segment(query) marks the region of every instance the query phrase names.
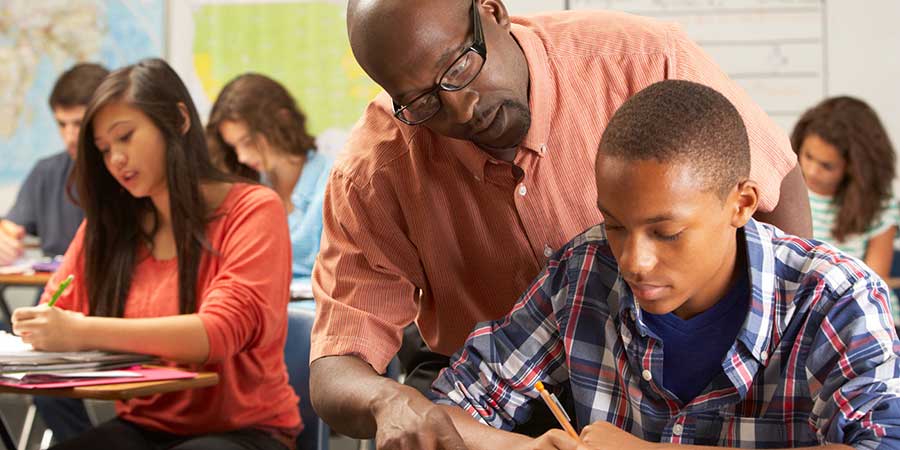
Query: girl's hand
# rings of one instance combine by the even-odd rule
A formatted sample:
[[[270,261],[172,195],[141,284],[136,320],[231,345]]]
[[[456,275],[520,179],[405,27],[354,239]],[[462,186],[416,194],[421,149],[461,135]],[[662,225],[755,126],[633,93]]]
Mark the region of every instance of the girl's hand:
[[[69,351],[80,351],[84,350],[81,338],[81,328],[85,318],[83,314],[45,305],[34,307],[19,308],[13,313],[12,320],[14,333],[22,337],[23,342],[31,344],[35,350],[60,352]]]

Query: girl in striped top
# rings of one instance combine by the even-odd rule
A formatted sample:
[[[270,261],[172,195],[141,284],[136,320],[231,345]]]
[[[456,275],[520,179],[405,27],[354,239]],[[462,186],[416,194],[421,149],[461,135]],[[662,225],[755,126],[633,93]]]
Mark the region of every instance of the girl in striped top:
[[[791,138],[793,148],[798,155],[802,171],[809,190],[814,238],[831,243],[846,253],[861,259],[885,280],[889,277],[893,253],[893,241],[899,222],[897,200],[893,197],[891,187],[895,174],[895,154],[885,129],[874,110],[863,101],[849,97],[833,97],[825,100],[809,110],[801,117],[794,129]],[[898,308],[896,304],[892,307],[896,323],[898,317]]]

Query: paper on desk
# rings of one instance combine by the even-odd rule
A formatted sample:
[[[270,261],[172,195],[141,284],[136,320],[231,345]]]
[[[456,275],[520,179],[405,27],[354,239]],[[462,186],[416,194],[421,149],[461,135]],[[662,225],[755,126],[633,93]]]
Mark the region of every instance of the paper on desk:
[[[143,376],[142,374],[134,371],[126,370],[109,370],[105,371],[70,372],[63,372],[41,373],[47,377],[68,378],[139,378]],[[34,375],[30,372],[21,372],[19,373],[4,373],[2,377],[20,380],[29,375]]]
[[[62,262],[62,256],[52,257],[37,257],[27,255],[8,265],[0,266],[0,275],[15,275],[32,274],[35,272],[54,272],[58,269]]]
[[[0,363],[22,360],[47,359],[66,357],[71,357],[78,360],[93,356],[100,356],[106,354],[103,352],[96,351],[86,352],[47,352],[34,350],[32,346],[22,341],[21,337],[8,333],[4,331],[0,331]]]
[[[312,284],[310,278],[300,278],[292,280],[290,287],[290,293],[292,299],[312,299],[313,297]]]
[[[34,350],[30,344],[24,343],[20,337],[0,331],[0,373],[38,372],[59,371],[81,371],[117,368],[152,362],[155,358],[148,355],[129,354],[98,351],[72,352],[47,352]]]
[[[78,378],[74,379],[48,376],[48,374],[30,374],[31,380],[21,380],[0,378],[0,386],[7,386],[25,389],[53,389],[100,385],[170,380],[187,379],[195,378],[198,374],[194,372],[190,372],[177,369],[163,368],[149,368],[143,367],[127,371],[136,373],[140,380],[136,380],[133,375],[122,377],[108,377]]]
[[[36,262],[31,259],[22,258],[8,265],[0,266],[0,275],[11,275],[24,274],[33,272],[32,265]]]

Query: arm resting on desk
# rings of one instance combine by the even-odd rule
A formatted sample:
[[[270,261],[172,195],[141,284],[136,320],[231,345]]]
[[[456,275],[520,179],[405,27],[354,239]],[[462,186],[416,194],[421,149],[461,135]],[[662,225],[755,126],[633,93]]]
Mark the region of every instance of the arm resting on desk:
[[[31,308],[19,308],[13,315],[13,329],[15,333],[21,335],[24,341],[32,344],[36,349],[54,351],[100,350],[148,354],[181,363],[203,363],[208,359],[210,345],[203,322],[197,314],[149,318],[128,318],[88,317],[58,308],[40,306]]]

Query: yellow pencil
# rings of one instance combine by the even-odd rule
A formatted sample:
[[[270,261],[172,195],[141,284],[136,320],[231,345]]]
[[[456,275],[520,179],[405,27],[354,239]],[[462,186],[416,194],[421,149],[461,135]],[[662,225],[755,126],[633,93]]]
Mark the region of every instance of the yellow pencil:
[[[580,442],[581,442],[580,438],[570,423],[569,419],[561,406],[555,396],[549,393],[545,388],[542,382],[538,381],[535,386],[542,398],[565,431],[573,438]]]

